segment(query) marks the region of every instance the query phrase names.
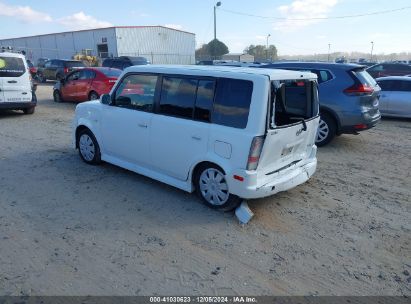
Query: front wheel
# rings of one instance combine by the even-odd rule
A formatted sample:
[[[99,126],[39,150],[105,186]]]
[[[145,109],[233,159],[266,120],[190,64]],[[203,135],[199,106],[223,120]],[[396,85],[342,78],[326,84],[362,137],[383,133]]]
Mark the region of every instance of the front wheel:
[[[224,211],[230,211],[236,208],[240,204],[242,200],[237,196],[230,194],[227,182],[225,176],[222,169],[214,165],[210,164],[205,166],[200,167],[196,172],[194,178],[195,187],[197,193],[205,204],[213,209],[216,209]]]
[[[320,147],[326,145],[335,137],[336,133],[336,124],[333,118],[329,115],[325,113],[324,113],[320,115],[320,117],[319,126],[318,126],[316,138],[316,145]]]
[[[95,165],[99,164],[101,162],[101,158],[99,146],[97,141],[95,137],[90,130],[86,129],[85,129],[81,131],[80,132],[77,138],[77,144],[79,151],[80,156],[84,162],[88,164]]]

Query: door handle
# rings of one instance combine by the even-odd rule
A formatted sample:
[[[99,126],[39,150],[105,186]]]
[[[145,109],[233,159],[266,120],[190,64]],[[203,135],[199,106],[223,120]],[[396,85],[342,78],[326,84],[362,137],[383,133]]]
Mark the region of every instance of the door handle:
[[[201,137],[196,136],[192,136],[192,139],[199,141],[201,140]]]
[[[13,80],[9,81],[7,82],[9,83],[17,83],[17,81]]]
[[[147,128],[148,126],[145,124],[138,124],[139,127],[143,128]]]

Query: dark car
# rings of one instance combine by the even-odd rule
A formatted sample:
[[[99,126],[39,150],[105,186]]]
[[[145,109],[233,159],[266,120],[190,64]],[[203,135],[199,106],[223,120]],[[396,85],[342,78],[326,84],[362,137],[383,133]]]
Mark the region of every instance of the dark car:
[[[54,59],[46,62],[43,68],[39,68],[37,73],[39,78],[41,82],[45,82],[48,80],[60,80],[66,77],[66,75],[76,69],[87,67],[82,61],[72,60],[68,60]]]
[[[103,68],[104,67],[114,68],[122,70],[130,66],[139,65],[146,65],[151,63],[144,57],[140,57],[120,56],[122,57],[109,58],[105,59],[102,64]]]
[[[398,63],[380,63],[382,64],[377,64],[368,68],[367,71],[372,77],[376,78],[388,76],[404,76],[410,74],[411,74],[411,65]]]
[[[79,102],[98,99],[101,95],[109,93],[118,78],[122,72],[121,70],[109,68],[99,67],[92,68],[90,67],[71,72],[67,77],[54,84],[53,93],[54,102],[71,101]]]
[[[49,58],[41,57],[43,58],[39,58],[37,61],[37,67],[43,68],[46,62],[50,60]]]
[[[262,68],[271,68],[304,71],[309,71],[316,74],[318,78],[319,88],[320,114],[321,118],[316,141],[317,146],[323,146],[329,143],[333,139],[335,135],[346,134],[356,134],[361,131],[374,127],[379,121],[381,117],[378,107],[380,94],[381,89],[375,81],[367,72],[364,66],[353,64],[321,63],[301,62],[289,62],[287,63],[278,63],[262,66]]]

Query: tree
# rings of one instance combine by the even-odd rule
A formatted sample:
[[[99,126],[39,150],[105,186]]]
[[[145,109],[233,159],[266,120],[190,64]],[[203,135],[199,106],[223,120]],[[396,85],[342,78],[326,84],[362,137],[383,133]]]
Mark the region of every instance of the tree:
[[[199,60],[206,60],[211,59],[211,56],[209,51],[208,46],[207,44],[203,44],[200,48],[195,51],[195,57]]]
[[[214,39],[208,43],[207,46],[209,53],[213,58],[219,58],[223,55],[229,53],[229,50],[227,46],[222,42],[217,39]]]
[[[269,45],[268,50],[266,46],[260,45],[250,45],[244,49],[245,54],[246,53],[254,56],[256,61],[272,60],[276,60],[277,58],[277,48],[273,45]]]

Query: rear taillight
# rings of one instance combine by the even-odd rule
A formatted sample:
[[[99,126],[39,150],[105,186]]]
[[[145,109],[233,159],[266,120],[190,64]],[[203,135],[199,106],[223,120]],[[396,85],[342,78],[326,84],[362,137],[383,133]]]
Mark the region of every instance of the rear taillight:
[[[264,142],[264,136],[256,136],[258,137],[254,137],[252,141],[248,158],[247,166],[247,170],[256,170],[256,169],[258,165],[263,146]]]
[[[68,68],[64,68],[64,73],[68,73],[69,71],[69,69]]]
[[[364,84],[354,84],[354,85],[344,90],[345,95],[346,94],[355,95],[363,95],[370,94],[374,92],[374,88]]]

